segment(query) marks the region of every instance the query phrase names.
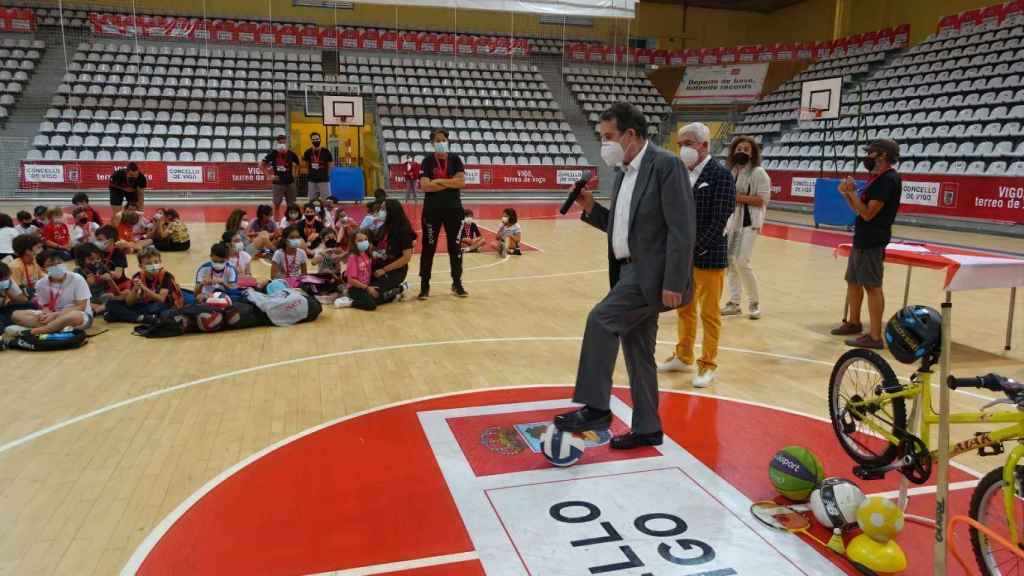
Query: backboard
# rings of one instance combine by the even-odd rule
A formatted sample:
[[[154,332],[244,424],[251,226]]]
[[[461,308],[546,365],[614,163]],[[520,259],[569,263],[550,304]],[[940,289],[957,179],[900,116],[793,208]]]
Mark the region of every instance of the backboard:
[[[364,126],[363,101],[361,96],[337,95],[323,95],[322,99],[323,105],[323,125],[328,126]]]
[[[802,83],[800,107],[800,120],[834,120],[840,118],[843,77],[834,77],[818,80],[806,81]]]

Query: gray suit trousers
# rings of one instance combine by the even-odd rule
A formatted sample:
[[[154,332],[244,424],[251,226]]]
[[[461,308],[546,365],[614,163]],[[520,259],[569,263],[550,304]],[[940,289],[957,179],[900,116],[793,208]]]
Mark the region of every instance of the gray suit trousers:
[[[613,374],[621,342],[629,377],[633,407],[632,432],[644,434],[662,430],[658,409],[658,388],[655,352],[660,307],[651,306],[643,296],[633,265],[622,266],[620,279],[604,299],[593,308],[588,316],[582,345],[573,401],[601,410],[607,410],[609,406]]]

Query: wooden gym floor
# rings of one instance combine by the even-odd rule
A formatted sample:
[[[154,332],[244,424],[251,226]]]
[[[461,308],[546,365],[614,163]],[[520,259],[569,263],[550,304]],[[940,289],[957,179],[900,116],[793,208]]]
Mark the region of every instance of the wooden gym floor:
[[[130,325],[115,325],[81,350],[51,354],[7,351],[0,356],[0,574],[116,574],[155,525],[210,478],[274,442],[329,420],[393,402],[453,391],[533,384],[567,384],[573,382],[585,314],[607,291],[606,255],[603,235],[574,218],[553,219],[554,204],[524,207],[524,240],[539,250],[501,261],[493,254],[467,254],[465,280],[470,297],[462,301],[448,294],[447,257],[437,255],[432,299],[387,305],[372,313],[327,308],[317,322],[292,328],[268,328],[154,341],[133,337]],[[761,283],[763,319],[727,318],[724,322],[718,379],[709,394],[758,402],[827,418],[826,393],[832,362],[848,348],[827,330],[839,320],[843,301],[845,260],[834,258],[832,248],[845,234],[808,229],[806,216],[771,211],[772,225],[758,241],[754,262]],[[961,376],[994,372],[1024,378],[1024,298],[1018,299],[1013,351],[1003,352],[1008,290],[962,293],[954,296],[954,373]],[[165,256],[165,265],[186,285],[222,230],[224,207],[200,207],[188,210],[194,249]],[[1022,240],[897,226],[899,237],[1024,254]],[[910,302],[937,306],[942,298],[940,272],[914,270]],[[905,268],[889,265],[886,276],[887,317],[901,304]],[[669,312],[661,317],[659,360],[670,355],[676,332],[676,315]],[[495,230],[500,207],[493,205],[478,209],[480,224]],[[954,409],[978,410],[983,399],[953,393]],[[662,376],[664,389],[689,390],[689,375]],[[1002,463],[970,455],[960,461],[984,472]],[[693,434],[721,434],[721,442],[743,441],[728,436],[725,422],[718,430],[694,430]],[[626,373],[620,359],[615,383],[626,384]],[[254,275],[268,276],[269,266],[253,264]],[[956,440],[973,434],[971,430],[953,430]],[[898,375],[909,375],[908,367],[894,364]],[[415,290],[417,256],[410,275]],[[751,463],[758,475],[767,463]],[[11,214],[22,206],[0,206]]]

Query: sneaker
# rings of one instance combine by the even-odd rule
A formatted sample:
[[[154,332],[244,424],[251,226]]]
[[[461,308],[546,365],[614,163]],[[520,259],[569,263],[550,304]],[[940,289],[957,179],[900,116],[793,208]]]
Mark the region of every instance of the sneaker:
[[[657,366],[657,371],[660,373],[675,372],[692,372],[693,368],[693,364],[687,364],[683,362],[675,356],[672,357]]]
[[[863,333],[863,328],[862,324],[855,324],[844,322],[843,324],[829,331],[833,335],[837,335],[841,336],[848,335],[855,335]]]
[[[23,326],[12,324],[4,328],[4,335],[8,336],[13,338],[18,336],[29,329]]]
[[[761,319],[761,312],[758,303],[751,303],[749,307],[749,318],[753,320]]]
[[[452,293],[457,296],[461,298],[465,298],[469,295],[462,285],[460,281],[452,285]]]
[[[353,300],[346,296],[337,298],[334,302],[334,307],[340,309],[345,308],[349,308],[353,305]]]
[[[428,282],[422,282],[419,294],[417,298],[422,301],[429,299],[430,287]]]
[[[405,300],[410,289],[408,282],[404,282],[399,286],[400,290],[395,299],[400,302]]]
[[[705,388],[711,386],[713,383],[715,375],[715,369],[709,369],[711,368],[702,370],[693,378],[692,385],[696,388]]]
[[[512,255],[517,256],[521,256],[522,254],[521,249],[519,248],[515,248],[509,253]]]
[[[884,342],[880,339],[876,340],[872,338],[869,334],[864,334],[857,338],[845,340],[845,344],[851,347],[881,350],[885,348]]]
[[[729,301],[721,310],[721,316],[732,316],[741,314],[742,312],[740,305],[737,303]]]

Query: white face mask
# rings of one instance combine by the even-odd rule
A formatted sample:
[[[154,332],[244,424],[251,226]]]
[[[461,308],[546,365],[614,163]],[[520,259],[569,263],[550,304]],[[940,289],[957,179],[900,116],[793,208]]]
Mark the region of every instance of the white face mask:
[[[239,241],[240,242],[234,242],[233,245],[236,251],[241,252],[244,250],[244,243]]]
[[[466,224],[472,224],[473,222],[473,218],[471,217],[466,217],[465,216],[464,221]]]
[[[681,146],[679,155],[681,160],[687,168],[692,170],[698,163],[699,159],[699,153],[693,148],[686,146]]]
[[[509,223],[509,217],[505,216],[504,215],[501,219],[502,223],[506,225]]]
[[[48,276],[52,279],[59,280],[65,277],[66,273],[66,269],[60,265],[55,265],[47,268]]]
[[[625,152],[621,144],[614,141],[604,141],[601,146],[601,155],[602,159],[608,167],[615,168],[620,166],[623,164]]]
[[[225,267],[225,263],[223,262],[212,262],[211,265],[213,270],[218,271],[218,272],[223,271]]]
[[[280,152],[283,152],[287,150],[287,144],[281,143],[279,143],[275,145],[275,149]]]
[[[145,270],[149,273],[154,274],[158,273],[162,268],[162,264],[156,263],[145,266]]]
[[[250,221],[244,220],[240,222],[240,228],[243,229],[248,229],[250,225]]]
[[[449,145],[447,141],[443,142],[435,142],[433,145],[434,151],[437,153],[448,153]]]

